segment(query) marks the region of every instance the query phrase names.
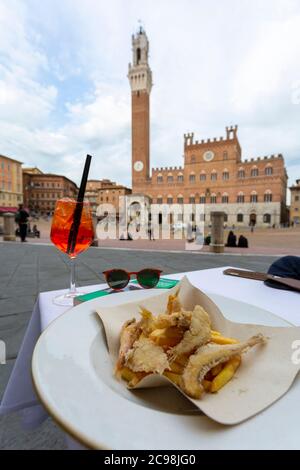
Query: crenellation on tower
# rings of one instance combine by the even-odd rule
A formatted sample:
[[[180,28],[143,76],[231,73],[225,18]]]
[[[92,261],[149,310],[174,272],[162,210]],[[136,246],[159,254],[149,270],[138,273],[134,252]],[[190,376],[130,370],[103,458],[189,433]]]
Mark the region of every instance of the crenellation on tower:
[[[232,140],[236,140],[238,143],[237,135],[238,127],[237,125],[235,126],[226,127],[226,136],[225,140],[223,136],[204,139],[194,141],[194,133],[185,133],[184,136],[184,148],[186,148],[192,146],[199,146],[204,145],[206,146],[212,143],[215,144],[220,144],[224,143],[228,141],[232,142]]]
[[[226,129],[226,136],[227,140],[229,140],[236,139],[237,137],[238,125],[234,125],[236,126],[227,126]]]
[[[194,133],[187,133],[185,134],[184,135],[184,147],[186,147],[192,145],[193,145]]]

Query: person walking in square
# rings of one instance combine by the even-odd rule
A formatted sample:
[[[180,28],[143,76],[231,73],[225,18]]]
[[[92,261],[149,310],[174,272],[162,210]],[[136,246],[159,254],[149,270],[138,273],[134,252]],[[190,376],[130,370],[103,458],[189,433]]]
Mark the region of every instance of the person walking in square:
[[[17,213],[16,214],[15,220],[19,227],[19,232],[21,240],[21,242],[26,242],[27,230],[27,225],[29,216],[28,212],[24,209],[23,204],[19,204],[19,209]]]

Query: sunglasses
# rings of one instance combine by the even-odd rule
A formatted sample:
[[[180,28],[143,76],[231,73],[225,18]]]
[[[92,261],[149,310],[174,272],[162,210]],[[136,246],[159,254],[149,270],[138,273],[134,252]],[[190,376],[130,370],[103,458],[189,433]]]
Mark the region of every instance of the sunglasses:
[[[116,290],[120,290],[125,288],[128,284],[130,280],[132,275],[135,275],[139,285],[146,289],[154,288],[158,284],[162,271],[155,269],[148,268],[137,272],[128,272],[122,269],[114,269],[102,272],[105,275],[106,281],[110,288]]]

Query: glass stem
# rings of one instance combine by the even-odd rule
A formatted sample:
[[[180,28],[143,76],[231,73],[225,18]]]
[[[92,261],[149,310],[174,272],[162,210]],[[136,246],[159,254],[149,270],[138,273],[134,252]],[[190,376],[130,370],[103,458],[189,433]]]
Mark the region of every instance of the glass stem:
[[[69,294],[75,294],[76,290],[75,281],[75,258],[71,258],[70,261],[71,272],[70,277],[70,287]]]

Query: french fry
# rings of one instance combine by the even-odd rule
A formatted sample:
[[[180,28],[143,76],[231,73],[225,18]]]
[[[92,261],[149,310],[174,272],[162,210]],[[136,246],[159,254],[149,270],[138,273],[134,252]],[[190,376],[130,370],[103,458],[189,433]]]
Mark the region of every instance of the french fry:
[[[133,371],[126,367],[123,367],[120,371],[120,377],[124,380],[128,382],[129,382],[135,377],[135,373]]]
[[[119,372],[119,376],[124,380],[127,382],[129,387],[133,387],[143,378],[148,374],[144,372],[135,372],[130,369],[127,367],[123,367]]]
[[[168,327],[170,328],[155,329],[148,337],[158,345],[162,347],[167,349],[174,346],[180,342],[182,338],[183,334],[182,330],[176,327]]]
[[[151,312],[145,308],[141,306],[140,307],[140,314],[144,320],[147,331],[150,332],[154,330],[155,328],[155,318]]]
[[[132,379],[128,384],[129,387],[135,387],[138,383],[140,381],[148,374],[140,372],[136,373]]]
[[[138,384],[140,380],[141,380],[147,375],[146,372],[135,372],[127,367],[122,367],[118,374],[120,378],[126,381],[124,382],[128,382],[128,387],[133,387]]]
[[[211,386],[212,382],[208,380],[204,379],[202,382],[202,384],[204,388],[204,389],[206,392],[210,392],[211,388]]]
[[[218,391],[223,387],[231,380],[234,375],[235,372],[239,366],[241,361],[241,357],[239,356],[235,356],[229,360],[225,365],[221,371],[212,381],[210,392],[214,393]]]
[[[215,336],[221,336],[221,333],[220,332],[215,330],[211,330],[211,334]]]
[[[217,376],[221,371],[223,368],[223,364],[218,364],[218,365],[214,367],[211,369],[211,373],[213,377]]]
[[[182,385],[182,376],[179,374],[174,373],[172,372],[166,371],[165,370],[164,375],[168,378],[179,387],[183,386]]]
[[[155,342],[157,342],[160,338],[165,337],[166,328],[162,328],[160,329],[156,329],[150,333],[149,338]]]
[[[239,341],[233,338],[223,337],[225,336],[220,335],[216,334],[218,335],[212,333],[211,337],[211,341],[218,344],[222,345],[231,344],[235,344],[239,343]]]
[[[177,374],[182,374],[184,369],[184,365],[183,367],[182,365],[177,363],[177,361],[173,362],[172,362],[170,366],[172,372],[176,373]]]
[[[177,363],[183,366],[184,367],[186,366],[189,359],[189,355],[183,354],[177,357],[176,358],[176,363]]]

